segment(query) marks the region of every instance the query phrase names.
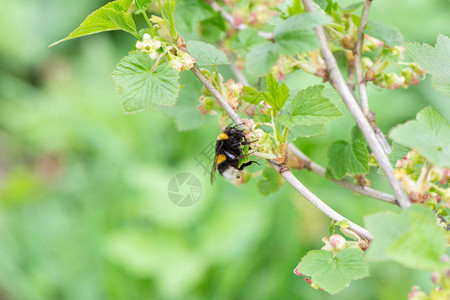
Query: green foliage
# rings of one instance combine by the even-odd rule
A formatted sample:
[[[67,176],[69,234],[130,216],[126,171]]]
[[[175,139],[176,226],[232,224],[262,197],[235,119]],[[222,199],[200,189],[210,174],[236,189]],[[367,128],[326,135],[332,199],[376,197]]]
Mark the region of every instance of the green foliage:
[[[415,148],[428,160],[436,166],[445,167],[450,167],[450,126],[444,117],[431,107],[426,107],[417,114],[416,119],[397,126],[390,131],[389,136],[396,142],[411,148]]]
[[[315,124],[313,125],[299,125],[291,127],[289,130],[288,142],[291,142],[300,137],[308,137],[325,135],[326,134],[326,130],[325,125],[321,124]]]
[[[218,13],[211,18],[204,20],[203,19],[200,23],[200,28],[201,34],[204,40],[209,43],[214,43],[218,41],[219,40],[224,38],[226,29],[226,25],[224,19],[220,17],[222,16]]]
[[[360,2],[356,2],[347,6],[342,9],[344,11],[348,12],[352,12],[356,10],[364,5],[364,2],[362,1]]]
[[[283,54],[291,54],[304,52],[317,49],[319,46],[315,33],[311,30],[315,27],[330,23],[332,20],[329,16],[323,13],[315,12],[309,12],[307,13],[297,14],[279,23],[276,27],[274,32],[275,40],[281,47],[280,52]]]
[[[434,48],[428,44],[408,43],[405,46],[410,56],[424,68],[429,73],[433,76],[432,81],[433,87],[438,91],[449,96],[450,96],[450,39],[446,36],[438,33],[436,44]]]
[[[119,94],[121,98],[124,111],[128,113],[133,113],[146,110],[154,104],[169,106],[174,105],[177,99],[180,87],[178,80],[179,78],[179,73],[164,62],[156,67],[155,71],[151,70],[155,62],[146,53],[138,52],[131,52],[127,57],[123,58],[114,70],[112,74],[114,80],[119,87]]]
[[[153,0],[135,0],[135,4],[137,9],[136,8],[135,14],[139,14],[145,12]]]
[[[449,267],[449,263],[444,263],[440,260],[442,256],[446,251],[447,243],[444,230],[437,223],[435,215],[426,207],[419,205],[414,205],[398,214],[391,212],[384,212],[365,217],[365,222],[369,231],[373,234],[374,239],[367,253],[368,258],[375,261],[381,261],[392,260],[411,268],[427,270],[441,270]]]
[[[230,41],[230,47],[231,49],[240,50],[245,50],[249,49],[253,46],[265,43],[266,41],[265,39],[257,34],[257,30],[253,28],[248,28],[238,32]]]
[[[259,103],[263,100],[264,100],[261,92],[260,92],[254,88],[249,86],[245,86],[243,87],[244,91],[244,96],[243,94],[240,98],[241,100],[255,105],[259,105]]]
[[[382,41],[389,46],[402,46],[404,41],[403,37],[399,30],[394,26],[381,23],[371,20],[369,20],[365,32],[369,35]]]
[[[366,174],[369,170],[368,161],[369,163],[369,154],[365,143],[360,140],[356,140],[351,144],[345,141],[337,141],[332,143],[328,151],[328,168],[335,179],[342,179],[347,174],[353,175]]]
[[[394,142],[391,144],[392,151],[388,156],[389,160],[394,168],[397,162],[397,161],[403,159],[403,158],[410,150],[410,148],[402,145],[398,143]]]
[[[278,59],[278,52],[277,45],[273,43],[266,43],[252,48],[248,54],[247,53],[246,59],[245,66],[248,71],[253,74],[262,76],[267,74]]]
[[[137,36],[136,26],[131,15],[127,10],[131,4],[132,0],[115,0],[117,1],[110,2],[92,13],[82,22],[80,26],[71,33],[67,37],[52,44],[49,46],[53,46],[61,42],[71,39],[80,37],[105,31],[116,30],[123,30]]]
[[[264,179],[259,180],[257,184],[258,191],[262,194],[262,195],[267,196],[278,191],[280,188],[280,177],[277,171],[273,168],[265,168],[263,172],[263,175]]]
[[[298,270],[303,274],[311,277],[312,281],[318,285],[323,289],[333,295],[337,293],[349,285],[351,281],[363,278],[369,276],[369,270],[368,265],[363,256],[362,249],[347,248],[342,250],[335,256],[330,252],[323,250],[317,250],[309,251],[302,259],[298,266]]]
[[[229,64],[228,60],[225,53],[223,51],[219,50],[214,46],[200,41],[188,41],[187,44],[187,48],[189,52],[196,60],[196,65],[200,67],[207,66],[220,65]]]
[[[277,112],[281,110],[289,97],[289,91],[286,84],[282,83],[280,86],[275,79],[272,74],[269,74],[266,79],[267,91],[262,93],[264,100]]]
[[[324,85],[315,85],[302,90],[296,94],[290,105],[290,115],[284,115],[280,116],[280,122],[287,127],[292,128],[299,125],[304,125],[323,124],[342,117],[343,115],[339,108],[327,98],[322,95],[324,89]]]
[[[195,30],[199,22],[212,18],[216,14],[213,10],[205,1],[189,0],[181,0],[177,2],[177,8],[175,12],[175,20],[178,28],[182,33],[187,32],[191,32]]]

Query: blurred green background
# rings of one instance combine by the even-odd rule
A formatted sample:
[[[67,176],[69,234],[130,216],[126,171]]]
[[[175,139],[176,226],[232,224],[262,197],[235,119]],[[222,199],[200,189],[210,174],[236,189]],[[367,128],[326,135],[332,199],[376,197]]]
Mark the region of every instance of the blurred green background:
[[[216,119],[193,113],[184,123],[204,126],[187,132],[179,132],[171,118],[193,110],[200,94],[200,86],[189,72],[181,75],[184,83],[177,110],[152,109],[141,114],[123,115],[115,86],[110,75],[116,64],[134,46],[135,40],[123,32],[104,33],[70,41],[49,49],[48,45],[68,34],[91,12],[107,2],[87,0],[71,1],[43,0],[33,1],[3,1],[0,18],[0,299],[129,299],[331,299],[330,295],[313,289],[292,271],[306,251],[322,247],[321,237],[328,234],[329,220],[286,184],[274,195],[263,197],[256,192],[256,179],[238,188],[220,178],[210,187],[208,173],[195,162],[202,150],[214,141],[219,131]],[[374,1],[370,17],[398,27],[407,41],[434,42],[438,33],[450,35],[450,2],[446,0],[403,0],[399,1]],[[412,119],[421,108],[430,104],[448,118],[450,114],[449,99],[433,90],[428,77],[421,85],[392,91],[369,88],[371,107],[376,113],[379,126],[386,132],[397,123]],[[371,263],[371,277],[356,281],[333,298],[338,299],[405,299],[412,285],[419,284],[429,290],[429,274],[409,270],[395,264]],[[296,175],[316,194],[339,212],[361,225],[365,214],[396,208],[376,200],[358,196],[307,171],[297,171]],[[200,179],[203,187],[200,201],[189,207],[178,207],[169,200],[166,187],[172,177],[181,172],[192,173]],[[326,165],[326,150],[331,141],[348,138],[353,122],[348,116],[328,125],[328,136],[296,141],[299,147],[322,165]],[[285,80],[291,88],[300,88],[319,81],[298,71]],[[373,187],[390,192],[385,180],[374,172],[371,176]],[[231,73],[224,68],[225,77]],[[345,5],[352,1],[338,1]]]

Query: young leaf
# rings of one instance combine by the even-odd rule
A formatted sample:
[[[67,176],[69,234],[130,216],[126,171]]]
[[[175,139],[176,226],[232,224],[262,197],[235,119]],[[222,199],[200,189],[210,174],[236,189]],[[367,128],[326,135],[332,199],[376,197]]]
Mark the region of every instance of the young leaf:
[[[220,65],[229,64],[228,60],[225,53],[223,51],[219,50],[213,45],[198,41],[188,41],[187,44],[187,48],[191,55],[192,56],[197,59],[195,64],[199,67],[216,65]]]
[[[153,71],[151,70],[155,62],[150,58],[148,54],[140,52],[132,52],[126,57],[124,57],[114,70],[112,74],[114,80],[119,88],[119,94],[121,98],[124,111],[128,113],[132,113],[142,111],[148,109],[154,104],[169,106],[174,105],[177,99],[180,87],[178,80],[180,74],[165,62],[161,64]]]
[[[151,4],[152,0],[135,0],[135,4],[137,8],[135,12],[135,14],[139,14],[146,11],[149,5]]]
[[[291,116],[286,115],[280,116],[280,121],[286,126],[290,128],[299,125],[323,124],[344,116],[343,114],[335,104],[334,104],[327,98],[322,95],[324,87],[323,85],[315,85],[307,88],[301,91],[295,96],[290,105],[290,112]]]
[[[410,56],[423,67],[426,71],[432,75],[432,83],[434,88],[438,91],[449,96],[450,96],[450,38],[442,34],[438,34],[437,41],[434,48],[428,44],[408,43],[405,46]]]
[[[310,276],[312,281],[329,293],[334,295],[349,285],[351,281],[363,278],[369,276],[369,267],[363,256],[363,250],[351,248],[342,249],[334,258],[332,253],[324,250],[317,250],[309,251],[302,259],[298,266],[298,271],[303,274]]]
[[[271,168],[265,168],[263,172],[263,177],[265,178],[259,181],[258,180],[257,186],[258,190],[262,195],[267,196],[278,191],[280,188],[280,184],[279,175],[277,171],[275,169]]]
[[[265,101],[277,111],[280,111],[289,97],[289,91],[286,84],[282,83],[280,86],[270,72],[266,79],[266,83],[268,92],[263,92],[262,95]]]
[[[105,31],[118,30],[123,30],[136,36],[137,35],[135,23],[131,15],[127,11],[131,4],[132,0],[118,0],[108,3],[92,13],[82,22],[80,26],[71,33],[67,37],[56,42],[50,45],[50,47],[67,40],[76,38]]]
[[[437,224],[436,217],[428,208],[415,204],[398,214],[391,212],[378,213],[365,218],[365,222],[368,230],[373,234],[374,239],[367,253],[367,257],[374,261],[381,261],[392,260],[402,264],[408,267],[434,271],[448,268],[449,264],[443,263],[440,259],[446,251],[447,243],[444,230]]]
[[[345,141],[337,141],[332,144],[328,150],[328,157],[329,159],[328,168],[335,179],[342,179],[347,174],[355,175],[368,173],[369,169],[369,155],[366,144],[363,140],[354,140],[352,145]]]
[[[260,92],[254,88],[249,86],[245,86],[243,87],[244,93],[240,98],[240,100],[256,105],[260,105],[259,104],[263,99],[261,92]]]
[[[275,43],[267,43],[252,48],[250,52],[247,54],[246,59],[245,66],[248,71],[253,74],[262,76],[267,74],[278,59],[279,54],[278,53],[278,49]]]
[[[394,26],[380,23],[375,21],[369,20],[368,23],[368,27],[365,32],[366,33],[371,36],[382,41],[389,46],[402,46],[404,41],[402,35],[398,29]]]
[[[436,166],[445,167],[450,167],[450,126],[445,118],[435,110],[428,106],[417,114],[416,119],[397,126],[390,131],[389,136],[396,142],[411,148],[415,148],[426,158]]]

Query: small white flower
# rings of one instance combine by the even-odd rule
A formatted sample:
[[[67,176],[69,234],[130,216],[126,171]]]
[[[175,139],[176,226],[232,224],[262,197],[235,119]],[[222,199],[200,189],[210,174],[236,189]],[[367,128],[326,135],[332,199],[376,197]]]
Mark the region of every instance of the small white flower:
[[[156,59],[159,55],[158,51],[161,47],[162,46],[161,41],[160,41],[156,39],[152,39],[150,35],[146,32],[143,37],[143,41],[137,41],[136,46],[136,48],[144,52],[149,54],[149,55],[152,59]]]

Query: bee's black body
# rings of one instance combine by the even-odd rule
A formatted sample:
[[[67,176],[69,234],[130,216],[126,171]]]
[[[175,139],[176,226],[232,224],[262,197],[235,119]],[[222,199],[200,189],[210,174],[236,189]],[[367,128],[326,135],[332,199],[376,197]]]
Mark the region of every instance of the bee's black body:
[[[213,182],[216,169],[216,167],[221,175],[228,180],[234,180],[240,178],[240,173],[239,171],[252,164],[258,162],[252,161],[244,163],[239,167],[239,161],[246,156],[242,154],[242,146],[251,144],[251,142],[246,139],[243,131],[236,127],[232,126],[228,126],[217,138],[215,149],[215,157],[211,175],[211,183]]]

